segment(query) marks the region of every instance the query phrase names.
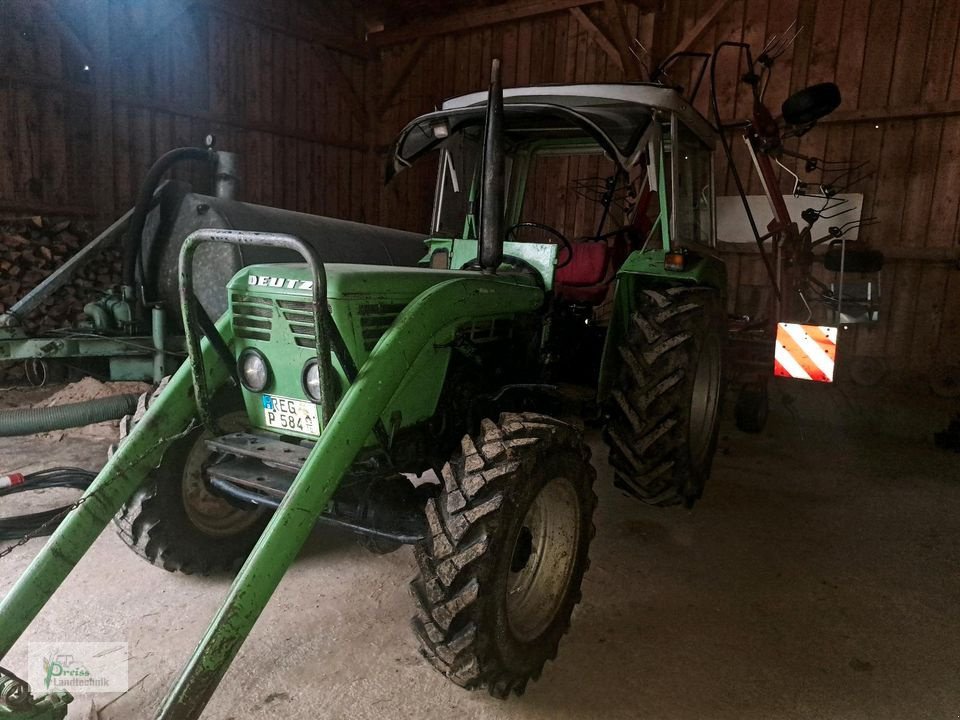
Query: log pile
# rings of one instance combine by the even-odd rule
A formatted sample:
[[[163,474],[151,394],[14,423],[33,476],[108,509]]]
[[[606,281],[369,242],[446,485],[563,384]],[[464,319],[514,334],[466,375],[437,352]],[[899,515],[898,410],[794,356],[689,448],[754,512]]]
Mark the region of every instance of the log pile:
[[[93,238],[92,228],[87,221],[73,218],[32,216],[28,217],[0,217],[0,313],[6,312],[20,299],[73,256]],[[84,318],[83,309],[85,304],[100,297],[106,289],[121,283],[121,262],[118,248],[104,248],[87,262],[75,275],[72,281],[52,294],[38,308],[22,319],[22,325],[30,335],[38,335],[69,326]],[[26,382],[22,362],[0,363],[0,384],[22,384]]]
[[[86,221],[68,218],[35,216],[27,218],[0,218],[0,313],[4,312],[83,247],[92,237],[91,227]],[[106,248],[95,256],[75,275],[73,280],[44,301],[43,305],[23,319],[23,325],[31,334],[66,327],[83,318],[83,306],[120,282],[121,268],[120,254],[118,248]]]

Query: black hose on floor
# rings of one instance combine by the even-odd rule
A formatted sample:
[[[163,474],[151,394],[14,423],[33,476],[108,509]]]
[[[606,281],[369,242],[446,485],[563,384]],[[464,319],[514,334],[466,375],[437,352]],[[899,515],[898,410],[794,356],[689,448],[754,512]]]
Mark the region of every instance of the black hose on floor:
[[[70,488],[80,490],[87,490],[97,473],[77,468],[63,467],[50,469],[24,475],[17,473],[0,477],[0,497],[30,491],[57,488]],[[0,518],[0,540],[5,541],[19,540],[28,533],[40,536],[51,534],[60,521],[53,522],[59,515],[64,515],[71,505],[67,505],[39,512]]]
[[[139,396],[135,394],[124,394],[75,403],[44,408],[27,408],[8,410],[0,412],[0,437],[18,436],[87,425],[110,420],[118,419],[135,412]]]

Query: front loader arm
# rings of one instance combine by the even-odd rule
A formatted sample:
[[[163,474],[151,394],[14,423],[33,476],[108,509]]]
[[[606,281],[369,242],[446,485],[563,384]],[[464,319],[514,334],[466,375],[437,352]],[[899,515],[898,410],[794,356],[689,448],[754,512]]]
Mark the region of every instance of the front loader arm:
[[[459,277],[435,285],[413,300],[382,337],[338,405],[272,519],[232,585],[226,599],[156,716],[166,720],[186,720],[199,717],[229,666],[354,459],[422,352],[451,340],[457,328],[465,322],[502,316],[504,312],[530,312],[542,306],[544,292],[534,285],[478,274],[476,278]],[[193,390],[192,363],[185,363],[88,490],[85,500],[60,527],[0,605],[0,656],[9,650],[113,516],[163,454],[163,450],[179,434],[191,427],[198,412]],[[231,370],[206,338],[199,346],[206,388],[210,393],[227,382]],[[217,324],[217,329],[228,346],[233,339],[229,312]]]

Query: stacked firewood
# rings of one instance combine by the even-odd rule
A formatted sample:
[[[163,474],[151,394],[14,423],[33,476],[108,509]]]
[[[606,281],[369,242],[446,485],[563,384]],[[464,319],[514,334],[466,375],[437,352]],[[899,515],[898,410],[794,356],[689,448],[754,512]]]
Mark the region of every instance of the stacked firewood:
[[[73,256],[91,239],[91,227],[86,221],[64,218],[34,216],[36,217],[0,219],[0,313],[7,311],[22,297]],[[119,250],[114,247],[102,250],[89,260],[75,275],[72,281],[46,299],[43,304],[23,319],[23,325],[32,333],[69,326],[83,317],[83,306],[120,282],[121,264]]]

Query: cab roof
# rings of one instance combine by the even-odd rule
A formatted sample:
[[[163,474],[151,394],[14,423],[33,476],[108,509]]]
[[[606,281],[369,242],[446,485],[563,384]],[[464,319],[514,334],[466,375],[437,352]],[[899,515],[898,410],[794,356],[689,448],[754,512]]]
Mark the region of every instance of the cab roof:
[[[542,85],[504,89],[504,104],[525,102],[551,104],[574,109],[602,106],[628,116],[646,107],[678,114],[687,126],[696,133],[703,142],[712,148],[715,144],[716,132],[711,124],[698,112],[675,89],[654,83],[597,83],[593,84],[566,84]],[[442,110],[463,108],[480,105],[486,106],[488,91],[480,91],[448,99],[441,106]]]
[[[640,139],[655,113],[674,113],[709,149],[714,147],[716,134],[712,126],[675,90],[656,84],[603,84],[545,85],[504,89],[504,115],[506,136],[519,139],[579,137],[590,136],[614,159],[625,169]],[[437,146],[447,135],[483,125],[488,92],[480,91],[449,99],[443,103],[440,110],[420,116],[407,125],[398,137],[393,147],[393,172],[397,172]]]

